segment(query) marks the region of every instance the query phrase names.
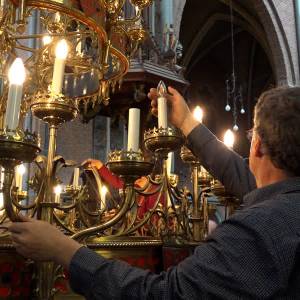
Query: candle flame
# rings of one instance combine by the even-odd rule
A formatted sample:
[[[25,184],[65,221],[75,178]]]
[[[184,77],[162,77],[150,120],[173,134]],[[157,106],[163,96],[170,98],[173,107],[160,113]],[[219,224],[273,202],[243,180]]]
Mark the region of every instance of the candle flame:
[[[108,191],[107,187],[104,185],[101,187],[101,193],[102,197],[105,197]]]
[[[65,39],[64,39],[60,41],[59,41],[56,46],[55,54],[57,58],[64,59],[66,59],[68,54],[68,45]]]
[[[54,187],[54,192],[56,195],[60,195],[62,192],[62,186],[59,184]]]
[[[52,38],[48,35],[45,35],[42,40],[43,40],[43,44],[46,45],[50,44],[52,42]]]
[[[24,175],[26,171],[26,169],[24,165],[22,164],[17,166],[17,171],[19,175]]]
[[[157,90],[160,97],[162,97],[167,93],[167,89],[166,86],[163,81],[160,81],[157,87]]]
[[[224,137],[224,144],[229,148],[233,148],[234,143],[235,139],[233,132],[229,129],[228,129],[225,134]]]
[[[194,118],[199,122],[202,123],[203,117],[203,111],[201,107],[200,106],[196,106],[193,113]]]
[[[25,68],[23,62],[21,58],[16,58],[12,64],[10,68],[8,73],[9,83],[12,84],[19,85],[23,85],[26,75]]]

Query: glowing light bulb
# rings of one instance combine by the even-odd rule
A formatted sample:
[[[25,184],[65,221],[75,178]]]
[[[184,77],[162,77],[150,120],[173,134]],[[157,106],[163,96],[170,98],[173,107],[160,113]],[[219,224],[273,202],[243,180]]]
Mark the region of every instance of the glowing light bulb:
[[[241,108],[240,112],[241,114],[245,114],[245,109],[243,108]]]
[[[229,112],[231,109],[230,105],[228,103],[225,107],[225,111]]]
[[[63,59],[65,60],[67,58],[68,52],[68,45],[65,39],[63,39],[57,43],[55,52],[56,58]]]
[[[196,106],[193,112],[193,115],[196,120],[201,123],[202,123],[203,117],[203,111],[200,106]]]
[[[43,40],[43,44],[46,45],[50,44],[52,42],[52,38],[48,35],[46,35],[41,39]]]
[[[26,77],[26,73],[25,68],[23,62],[21,58],[16,58],[12,64],[8,72],[8,76],[10,85],[23,85],[24,82]]]
[[[233,127],[233,129],[235,132],[239,130],[239,128],[237,124],[236,123]]]
[[[229,129],[225,132],[224,137],[224,144],[229,148],[233,148],[235,137],[234,139],[234,135],[233,132]]]

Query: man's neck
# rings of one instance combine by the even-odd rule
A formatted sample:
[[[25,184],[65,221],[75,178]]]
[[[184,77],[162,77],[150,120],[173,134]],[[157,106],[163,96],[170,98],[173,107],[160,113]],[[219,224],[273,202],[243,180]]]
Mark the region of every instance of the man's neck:
[[[256,178],[257,187],[259,188],[282,181],[283,181],[289,178],[285,171],[274,166],[271,161],[265,161],[261,166],[261,167]]]

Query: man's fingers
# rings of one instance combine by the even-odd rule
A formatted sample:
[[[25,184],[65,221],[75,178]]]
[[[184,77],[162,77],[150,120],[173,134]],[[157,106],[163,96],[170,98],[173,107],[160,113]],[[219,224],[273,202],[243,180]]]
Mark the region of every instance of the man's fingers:
[[[11,235],[12,241],[13,241],[18,244],[20,245],[24,245],[25,244],[24,242],[24,238],[22,234],[16,233],[11,233]]]
[[[169,93],[173,96],[180,96],[180,94],[177,90],[170,86],[168,88]]]
[[[24,225],[27,223],[21,222],[15,222],[11,223],[11,224],[7,226],[9,232],[10,231],[12,233],[22,233],[27,230],[26,226]]]
[[[158,109],[156,108],[152,108],[151,111],[152,114],[157,117],[158,115]]]
[[[151,107],[156,108],[157,106],[157,100],[152,100],[151,103]]]
[[[33,220],[33,219],[26,216],[20,213],[18,215],[21,221],[24,222],[32,222]]]

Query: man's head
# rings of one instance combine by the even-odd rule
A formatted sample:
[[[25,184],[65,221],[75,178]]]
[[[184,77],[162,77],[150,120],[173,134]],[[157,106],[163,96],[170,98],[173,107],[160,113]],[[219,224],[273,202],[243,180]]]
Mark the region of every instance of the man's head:
[[[296,176],[300,176],[300,87],[283,87],[270,90],[262,94],[255,106],[253,136],[250,152],[250,168],[256,178],[263,172],[268,172],[264,168],[269,165],[273,168],[269,168],[270,174],[263,174],[272,176],[271,172],[280,172],[287,177]]]

